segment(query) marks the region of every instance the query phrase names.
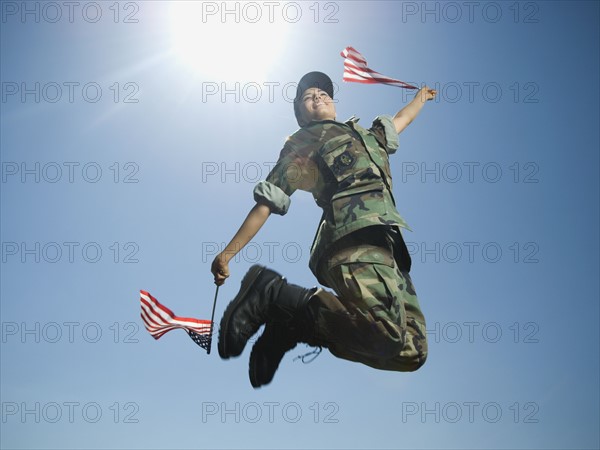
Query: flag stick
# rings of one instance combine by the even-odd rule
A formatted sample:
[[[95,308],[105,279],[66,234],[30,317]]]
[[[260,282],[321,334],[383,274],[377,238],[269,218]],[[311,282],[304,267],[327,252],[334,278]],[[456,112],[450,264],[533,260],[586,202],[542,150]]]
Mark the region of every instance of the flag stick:
[[[217,285],[214,299],[212,313],[211,318],[210,331],[209,335],[210,337],[209,344],[207,350],[207,354],[210,354],[212,343],[214,316],[217,299],[219,288],[219,286]]]

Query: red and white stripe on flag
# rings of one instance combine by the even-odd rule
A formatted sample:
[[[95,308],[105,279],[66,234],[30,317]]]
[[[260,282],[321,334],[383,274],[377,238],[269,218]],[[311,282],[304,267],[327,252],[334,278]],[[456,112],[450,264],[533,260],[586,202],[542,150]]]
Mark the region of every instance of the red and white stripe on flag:
[[[394,79],[381,74],[369,68],[366,59],[357,50],[349,46],[344,49],[341,53],[341,56],[344,57],[344,67],[343,80],[347,82],[353,82],[369,84],[386,84],[409,89],[418,89],[418,88],[400,80]]]
[[[211,321],[176,316],[170,309],[161,304],[150,294],[144,290],[140,290],[141,313],[141,317],[148,332],[156,339],[158,339],[171,330],[180,328],[185,330],[189,333],[190,331],[199,335],[205,335],[210,336],[211,330]]]

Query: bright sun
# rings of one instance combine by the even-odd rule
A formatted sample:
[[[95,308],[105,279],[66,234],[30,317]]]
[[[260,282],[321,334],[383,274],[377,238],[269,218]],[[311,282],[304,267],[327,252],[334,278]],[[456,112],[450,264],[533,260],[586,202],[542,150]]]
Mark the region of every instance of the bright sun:
[[[170,20],[173,49],[183,63],[204,76],[214,77],[216,81],[232,80],[264,82],[271,66],[277,58],[284,44],[287,24],[283,21],[274,21],[270,23],[264,12],[253,5],[261,5],[255,2],[235,2],[228,13],[224,14],[218,9],[225,6],[224,2],[182,2],[172,2],[170,9]]]

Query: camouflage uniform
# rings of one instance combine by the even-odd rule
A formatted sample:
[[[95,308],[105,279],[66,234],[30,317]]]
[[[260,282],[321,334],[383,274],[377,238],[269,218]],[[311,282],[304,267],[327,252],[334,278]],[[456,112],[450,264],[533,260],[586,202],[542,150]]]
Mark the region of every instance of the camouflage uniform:
[[[336,295],[322,289],[315,294],[319,301],[318,311],[315,316],[314,335],[317,342],[327,347],[335,356],[381,369],[403,371],[417,370],[425,361],[427,353],[424,319],[409,274],[411,261],[399,228],[410,229],[397,210],[392,192],[392,183],[388,156],[398,149],[398,137],[390,116],[378,116],[369,130],[360,127],[354,118],[343,123],[333,120],[314,121],[295,132],[286,142],[277,163],[265,180],[258,183],[254,190],[255,201],[269,206],[272,212],[283,215],[287,212],[293,192],[298,189],[310,192],[323,213],[311,250],[309,267],[322,285],[335,289]]]

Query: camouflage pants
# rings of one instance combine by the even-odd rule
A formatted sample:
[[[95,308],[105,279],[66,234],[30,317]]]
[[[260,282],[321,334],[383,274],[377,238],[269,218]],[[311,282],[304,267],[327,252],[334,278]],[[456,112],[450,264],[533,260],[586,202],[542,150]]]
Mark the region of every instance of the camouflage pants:
[[[322,289],[315,294],[318,300],[315,316],[314,336],[336,356],[348,360],[362,363],[378,369],[398,371],[414,371],[423,365],[427,356],[427,347],[425,321],[409,274],[410,264],[398,254],[406,248],[398,235],[379,227],[371,227],[360,233],[355,233],[339,244],[321,266],[320,275],[324,284],[334,289],[337,295]]]

